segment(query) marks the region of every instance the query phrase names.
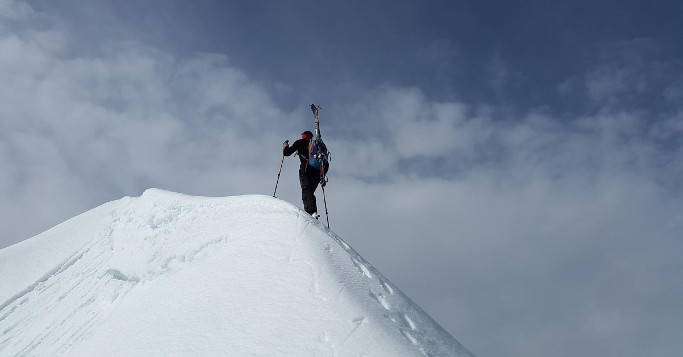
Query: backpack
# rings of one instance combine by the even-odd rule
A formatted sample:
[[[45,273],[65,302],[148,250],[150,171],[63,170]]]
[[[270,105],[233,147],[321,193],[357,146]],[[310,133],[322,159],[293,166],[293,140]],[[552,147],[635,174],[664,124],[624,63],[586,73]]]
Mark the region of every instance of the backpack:
[[[329,168],[329,164],[330,154],[324,142],[319,138],[318,139],[310,141],[309,145],[308,164],[318,170],[320,170],[320,165],[322,161],[324,169],[325,174]]]

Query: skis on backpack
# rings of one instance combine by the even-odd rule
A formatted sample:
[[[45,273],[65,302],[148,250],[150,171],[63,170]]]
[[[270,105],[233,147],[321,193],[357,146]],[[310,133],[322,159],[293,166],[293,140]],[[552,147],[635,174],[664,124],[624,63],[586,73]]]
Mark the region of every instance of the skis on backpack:
[[[314,116],[316,137],[314,142],[310,144],[309,151],[310,152],[313,145],[317,147],[314,157],[318,162],[318,164],[320,171],[320,183],[323,195],[325,211],[326,215],[328,229],[330,228],[329,219],[329,215],[326,202],[325,189],[327,181],[326,172],[325,167],[328,160],[328,154],[327,149],[325,145],[322,140],[320,130],[318,112],[320,108],[314,104],[310,106]]]
[[[310,104],[312,105],[310,106],[314,116],[315,125],[316,137],[319,137],[320,135],[319,122],[318,114],[318,110],[320,109],[322,109],[314,104]]]
[[[322,140],[320,130],[318,112],[320,108],[311,103],[311,108],[314,115],[316,136],[309,146],[309,164],[317,169],[320,169],[321,173],[320,178],[320,183],[323,188],[327,182],[326,172],[329,165],[329,153],[326,146]]]

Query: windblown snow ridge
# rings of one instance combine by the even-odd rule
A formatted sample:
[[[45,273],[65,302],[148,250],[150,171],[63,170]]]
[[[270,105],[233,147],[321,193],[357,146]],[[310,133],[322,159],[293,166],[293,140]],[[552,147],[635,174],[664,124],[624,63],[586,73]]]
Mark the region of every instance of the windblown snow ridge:
[[[275,355],[470,356],[469,352],[340,238],[294,206],[270,197],[253,195],[221,198],[193,197],[150,188],[140,197],[111,202],[74,218],[38,236],[0,251],[0,267],[4,275],[14,276],[0,292],[0,355],[245,355],[268,356]]]

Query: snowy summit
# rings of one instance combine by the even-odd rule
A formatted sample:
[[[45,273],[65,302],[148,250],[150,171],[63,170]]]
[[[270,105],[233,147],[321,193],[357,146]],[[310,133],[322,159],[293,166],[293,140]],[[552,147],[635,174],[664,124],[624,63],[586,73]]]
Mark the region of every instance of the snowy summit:
[[[275,198],[254,195],[220,198],[193,197],[150,188],[139,198],[128,197],[108,203],[80,215],[28,240],[0,250],[0,355],[145,356],[192,355],[277,356],[471,356],[468,351],[335,234],[294,206]]]

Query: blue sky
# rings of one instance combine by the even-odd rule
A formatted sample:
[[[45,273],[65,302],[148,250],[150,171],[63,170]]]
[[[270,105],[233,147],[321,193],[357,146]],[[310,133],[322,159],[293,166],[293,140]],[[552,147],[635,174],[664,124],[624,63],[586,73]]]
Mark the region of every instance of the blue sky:
[[[596,108],[585,103],[585,93],[574,81],[601,65],[635,66],[634,70],[656,72],[652,62],[675,67],[663,73],[647,73],[652,86],[664,86],[677,82],[674,73],[680,73],[682,27],[677,19],[682,5],[672,1],[659,2],[656,6],[640,0],[616,3],[587,1],[575,2],[540,1],[506,2],[435,1],[428,5],[413,1],[377,2],[354,1],[334,2],[298,1],[294,3],[219,1],[180,2],[150,1],[134,6],[103,1],[80,4],[76,1],[35,1],[36,7],[63,14],[69,19],[69,26],[87,30],[75,30],[78,40],[86,43],[111,38],[149,43],[180,56],[198,52],[225,53],[233,65],[264,84],[280,105],[293,105],[302,97],[323,91],[330,99],[353,98],[356,86],[373,87],[380,85],[418,87],[435,100],[459,100],[474,104],[495,104],[521,111],[542,107],[565,112],[582,113]],[[653,96],[641,95],[631,105],[648,109],[655,100],[659,107],[670,105]],[[642,40],[641,48],[633,49],[631,43]],[[89,45],[83,51],[93,50]]]
[[[309,104],[321,104],[321,129],[334,157],[327,192],[332,228],[471,351],[481,356],[679,355],[683,327],[675,317],[683,314],[682,250],[683,208],[680,179],[683,174],[683,30],[678,19],[682,5],[674,1],[568,2],[395,1],[389,2],[159,1],[130,2],[96,1],[0,0],[0,201],[0,248],[21,241],[99,204],[126,196],[138,196],[150,186],[195,195],[272,194],[284,139],[295,139],[302,130],[313,128]],[[278,197],[300,205],[296,159],[285,160]]]

